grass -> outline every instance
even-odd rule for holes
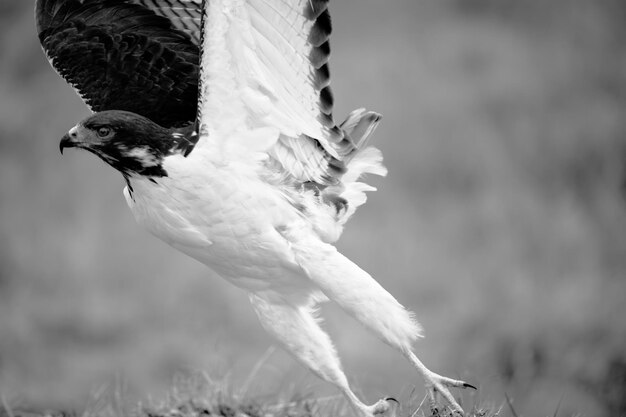
[[[273,396],[257,396],[250,388],[265,381],[258,381],[260,370],[275,351],[275,347],[270,347],[254,366],[243,383],[237,386],[228,377],[216,379],[203,371],[192,371],[180,372],[173,378],[168,391],[157,397],[149,397],[141,401],[130,398],[128,386],[123,376],[119,375],[93,390],[86,403],[81,408],[54,410],[38,410],[19,403],[12,403],[0,392],[0,417],[210,417],[334,417],[353,416],[354,414],[341,394],[321,397],[284,390]],[[396,417],[426,417],[432,415],[428,408],[426,395],[420,396],[419,391],[415,386],[405,398],[400,397],[400,404],[396,412]],[[498,417],[503,409],[479,400],[469,407],[459,398],[459,402],[466,410],[466,417]],[[518,416],[513,407],[511,400],[506,395],[506,400],[514,417]],[[453,416],[445,406],[439,417]]]
[[[94,390],[88,401],[82,409],[58,410],[35,410],[24,405],[11,404],[3,399],[0,417],[206,417],[211,416],[234,417],[341,417],[354,415],[342,396],[317,397],[286,392],[278,393],[275,398],[261,397],[257,398],[249,393],[244,394],[227,380],[214,380],[206,372],[191,372],[177,376],[166,394],[158,398],[151,398],[133,403],[129,401],[123,379],[118,378]],[[425,396],[420,396],[415,388],[407,399],[402,400],[397,413],[397,417],[425,417],[430,416]],[[491,405],[485,402],[466,407],[466,417],[493,417],[502,415],[503,406]],[[439,416],[444,417],[451,415],[445,409]],[[512,416],[518,417],[514,410]],[[507,397],[512,411],[512,406]]]

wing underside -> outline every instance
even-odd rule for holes
[[[198,119],[202,135],[198,146],[202,146],[203,141],[228,141],[227,147],[236,152],[246,150],[267,152],[292,178],[300,182],[311,181],[321,185],[335,184],[345,171],[344,159],[354,150],[354,144],[334,122],[332,114],[333,103],[328,66],[331,24],[327,1],[295,0],[212,0],[207,2],[203,19],[199,110]]]

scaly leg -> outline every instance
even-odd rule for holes
[[[468,388],[477,389],[474,386],[462,381],[441,376],[429,370],[417,357],[410,349],[401,349],[403,353],[418,370],[424,380],[426,390],[432,415],[439,416],[439,409],[437,405],[436,393],[440,393],[450,405],[453,412],[464,416],[463,411],[450,392],[448,388]]]

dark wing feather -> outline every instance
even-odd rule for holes
[[[178,29],[168,17],[159,14],[144,5],[126,0],[38,0],[36,8],[37,29],[42,47],[56,70],[66,81],[75,87],[88,106],[95,112],[112,109],[130,111],[144,116],[165,127],[184,125],[195,119],[196,113],[199,51],[197,44],[188,32]]]
[[[200,39],[202,0],[131,0],[135,3],[139,4],[148,8],[156,13],[169,19],[177,29],[181,30],[190,36],[194,44],[198,45]]]

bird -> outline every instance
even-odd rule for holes
[[[252,306],[263,328],[287,351],[320,378],[336,386],[359,417],[393,416],[396,406],[394,398],[382,398],[370,406],[357,397],[350,386],[330,337],[321,326],[317,308],[321,302],[332,301],[383,341],[400,352],[423,378],[432,413],[438,414],[441,401],[455,414],[464,414],[450,388],[476,388],[463,381],[445,377],[428,369],[413,352],[413,345],[422,335],[422,328],[410,312],[365,271],[339,252],[334,245],[349,218],[375,188],[361,181],[363,174],[386,175],[381,152],[368,144],[382,116],[362,108],[353,111],[338,125],[334,120],[329,67],[331,22],[327,0],[37,0],[35,13],[38,36],[45,55],[58,74],[74,88],[93,113],[64,134],[58,147],[88,150],[120,173],[125,181],[124,197],[137,223],[174,248],[207,265],[220,277],[247,292]]]

